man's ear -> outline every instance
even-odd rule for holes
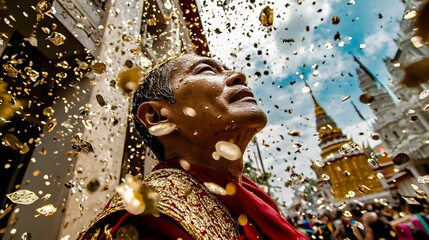
[[[140,105],[137,110],[137,116],[140,121],[147,127],[145,128],[149,128],[160,123],[160,122],[168,120],[167,118],[162,116],[161,113],[162,106],[159,102],[151,101],[147,102],[145,102]]]

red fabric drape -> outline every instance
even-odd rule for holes
[[[188,172],[195,178],[203,182],[211,182],[225,188],[228,183],[233,183],[236,187],[236,193],[233,195],[216,195],[219,200],[228,208],[233,216],[237,219],[240,215],[244,214],[248,220],[247,224],[243,226],[243,231],[244,235],[239,238],[242,239],[291,239],[304,240],[308,238],[298,231],[287,222],[280,214],[273,200],[254,183],[244,175],[242,178],[242,183],[240,184],[232,178],[215,170],[208,168],[195,165],[192,165]],[[161,163],[155,169],[166,168],[181,168],[177,162]]]

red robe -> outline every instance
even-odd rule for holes
[[[229,183],[234,183],[237,192],[233,195],[224,195],[214,194],[219,200],[230,212],[233,217],[237,219],[241,215],[246,215],[248,222],[243,226],[241,226],[239,240],[246,239],[252,240],[255,239],[292,239],[303,240],[307,238],[288,223],[280,214],[273,200],[254,183],[243,175],[241,184],[230,177],[215,170],[195,165],[192,165],[188,172],[191,176],[203,183],[207,182],[214,183],[224,188]],[[194,239],[176,221],[165,215],[161,215],[161,217],[156,217],[149,215],[133,215],[125,211],[120,211],[103,220],[104,223],[110,223],[110,231],[113,236],[120,227],[126,225],[133,225],[138,232],[139,239],[184,239]],[[181,169],[180,165],[176,162],[160,163],[155,169],[170,168],[174,168]],[[90,240],[91,230],[82,238]],[[106,239],[106,234],[100,234],[99,239]]]

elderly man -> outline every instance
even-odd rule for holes
[[[114,197],[103,212],[82,236],[83,239],[248,239],[307,239],[287,222],[279,213],[274,202],[251,181],[242,174],[243,166],[242,154],[254,135],[266,125],[266,116],[258,106],[253,94],[247,86],[245,75],[227,68],[217,61],[210,58],[193,55],[183,55],[159,66],[151,71],[135,94],[133,101],[133,111],[136,128],[149,148],[154,152],[160,162],[155,168],[143,181],[143,187],[149,187],[159,194],[156,203],[158,214],[137,211],[142,204],[136,204],[137,208],[133,208],[133,203],[144,202],[143,196],[136,197],[142,201],[126,201],[118,196]]]

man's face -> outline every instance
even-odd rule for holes
[[[253,94],[247,86],[246,80],[244,74],[227,69],[219,62],[212,59],[193,55],[186,55],[173,62],[173,69],[171,82],[176,100],[176,103],[166,106],[164,113],[169,111],[168,118],[175,123],[179,132],[183,135],[187,135],[190,139],[205,138],[212,138],[220,133],[228,131],[255,132],[261,129],[265,126],[267,121],[266,116],[258,106]]]

